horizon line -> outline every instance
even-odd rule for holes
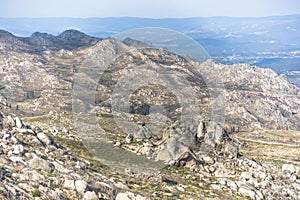
[[[118,19],[125,18],[144,19],[151,19],[155,20],[160,19],[183,19],[210,18],[254,18],[261,18],[280,17],[285,17],[300,16],[300,12],[299,14],[278,15],[262,16],[221,16],[223,15],[217,16],[199,16],[179,17],[149,17],[129,16],[122,16],[102,17],[98,16],[94,17],[90,16],[91,17],[10,17],[0,16],[0,18],[9,19]]]

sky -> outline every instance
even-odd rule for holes
[[[42,17],[73,17],[77,18],[100,17],[135,17],[158,18],[175,18],[198,17],[223,16],[242,17],[255,17],[272,16],[285,15],[300,14],[300,0],[0,0],[0,17],[27,17],[31,18]]]

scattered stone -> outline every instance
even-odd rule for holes
[[[121,144],[118,140],[114,145],[114,147],[120,147],[121,145]]]
[[[94,191],[89,191],[85,192],[83,196],[83,200],[98,200],[99,199],[97,195]]]
[[[241,194],[245,196],[247,196],[253,199],[259,200],[263,200],[264,198],[261,192],[259,191],[254,187],[248,184],[247,184],[241,183],[243,184],[239,184],[239,187],[238,192]]]
[[[199,141],[200,139],[200,141],[204,139],[205,133],[205,123],[202,121],[201,121],[198,126],[197,131],[197,137]]]
[[[4,118],[3,123],[3,127],[6,128],[12,128],[16,126],[16,122],[15,121],[12,117],[13,116],[9,115],[8,116]]]
[[[288,176],[289,178],[292,174],[296,173],[296,169],[294,165],[290,164],[284,164],[282,167],[282,173],[284,176]]]
[[[81,194],[83,194],[85,191],[88,185],[86,181],[81,180],[77,180],[76,182],[75,180],[75,185],[76,191],[80,193]]]
[[[115,200],[145,200],[148,198],[143,197],[140,195],[135,194],[130,192],[125,192],[127,193],[118,193]]]
[[[128,134],[125,139],[125,142],[128,144],[132,143],[133,139],[133,135],[132,134]]]
[[[41,158],[36,157],[34,158],[29,161],[29,165],[32,169],[36,169],[36,170],[40,169],[50,173],[51,171],[52,173],[55,168],[54,165],[46,160],[45,160]]]
[[[23,123],[19,117],[16,117],[15,122],[17,128],[21,129],[23,127]]]
[[[292,184],[292,186],[296,191],[300,192],[300,181],[298,182],[296,182]]]
[[[54,127],[50,129],[51,134],[55,136],[58,135],[59,131],[56,127]]]
[[[74,190],[75,192],[76,189],[75,184],[75,180],[70,180],[66,179],[64,182],[64,183],[63,187],[67,189]]]
[[[37,138],[41,141],[47,146],[52,144],[53,142],[52,138],[48,136],[42,132],[41,132],[37,134]]]
[[[210,165],[215,163],[214,159],[209,156],[205,156],[201,159],[203,159],[204,163]]]
[[[24,153],[24,149],[23,145],[19,144],[20,145],[14,145],[13,148],[13,152],[12,153],[16,155],[23,154]]]

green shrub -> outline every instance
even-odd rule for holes
[[[36,187],[32,193],[32,196],[35,197],[40,197],[41,195],[41,191],[37,188]]]

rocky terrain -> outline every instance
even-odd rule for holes
[[[214,106],[211,101],[215,99],[213,92],[217,90],[226,97],[224,105],[226,109],[225,114],[226,126],[245,131],[261,129],[299,129],[299,88],[289,83],[284,77],[269,69],[263,69],[243,64],[238,64],[231,66],[224,65],[210,61],[199,63],[188,58],[181,57],[166,50],[157,50],[139,42],[133,42],[128,39],[123,43],[112,39],[103,40],[91,38],[75,31],[66,31],[58,36],[36,33],[29,38],[19,38],[3,31],[0,35],[0,46],[1,56],[0,60],[1,94],[13,105],[20,101],[19,109],[25,103],[30,104],[21,109],[27,114],[36,115],[48,114],[51,105],[70,111],[71,105],[72,84],[74,84],[74,75],[86,71],[83,63],[95,53],[111,52],[107,56],[120,57],[111,64],[95,86],[97,90],[94,105],[106,106],[112,102],[105,101],[112,92],[111,88],[118,82],[121,75],[126,74],[139,65],[150,65],[157,64],[161,71],[174,70],[167,80],[178,76],[187,78],[188,82],[183,84],[190,83],[193,90],[192,97],[198,99],[202,118],[207,118]],[[147,96],[141,94],[149,104],[157,103],[161,105],[167,102],[166,98],[158,102],[156,95],[151,99]],[[91,65],[89,70],[93,71],[97,70],[97,64],[94,70]],[[32,38],[39,37],[35,43]],[[146,69],[152,73],[155,69]],[[53,38],[53,42],[49,42],[49,38]],[[180,88],[175,88],[171,93]],[[101,41],[93,46],[97,41]],[[42,51],[42,47],[47,49]],[[184,94],[189,92],[184,90]]]
[[[115,39],[97,39],[75,31],[66,31],[58,36],[36,33],[28,38],[16,37],[5,31],[0,31],[0,66],[1,142],[1,171],[2,181],[0,187],[2,198],[11,199],[30,199],[34,198],[47,199],[194,199],[243,199],[247,197],[251,199],[298,199],[300,186],[299,175],[299,147],[300,89],[270,69],[262,69],[243,64],[228,66],[211,61],[199,62],[191,58],[175,54],[166,49],[157,49],[146,44],[128,38],[122,42]],[[274,130],[267,133],[263,130]]]
[[[300,174],[300,167],[292,164],[284,164],[280,167],[269,163],[263,163],[244,157],[225,157],[224,155],[204,156],[201,163],[185,162],[187,168],[176,168],[168,167],[152,172],[118,171],[103,165],[88,153],[81,142],[69,136],[62,138],[47,135],[38,127],[32,127],[25,125],[18,117],[1,115],[0,157],[1,161],[0,173],[1,171],[0,195],[1,199],[117,199],[121,200],[128,199],[167,199],[172,198],[187,199],[185,198],[196,199],[202,198],[207,199],[243,199],[247,197],[254,199],[297,199],[300,194],[300,182],[298,178]],[[68,146],[63,146],[55,141],[64,142]]]

